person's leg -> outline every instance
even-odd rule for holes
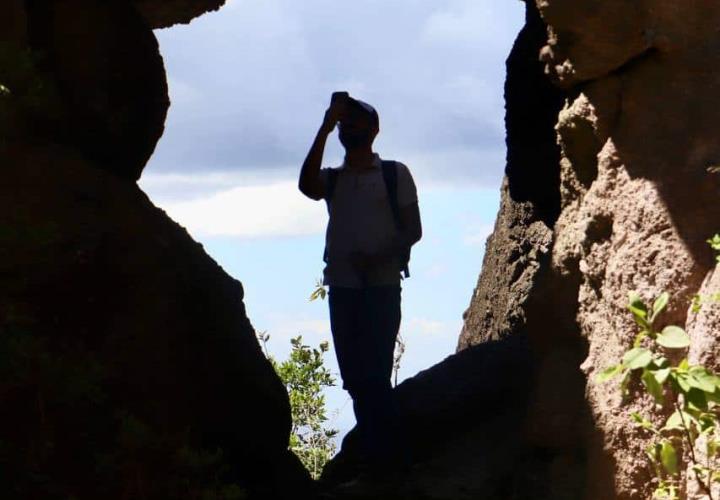
[[[353,382],[363,377],[362,359],[357,357],[357,353],[360,348],[359,342],[361,338],[360,317],[362,309],[362,293],[360,289],[337,287],[330,286],[328,297],[331,330],[335,352],[343,384],[343,388],[347,390],[352,386]]]
[[[358,344],[358,355],[362,356],[362,365],[360,369],[364,378],[352,384],[350,388],[359,429],[361,429],[366,449],[373,462],[378,463],[384,460],[392,460],[395,440],[394,432],[396,425],[391,383],[394,349],[400,323],[400,286],[383,286],[381,287],[370,287],[364,290],[363,305],[359,322],[362,327],[361,340]]]
[[[400,323],[400,286],[384,286],[359,289],[331,287],[329,293],[330,320],[335,350],[343,382],[343,386],[351,395],[363,454],[373,463],[377,464],[384,459],[392,460],[396,439],[394,433],[397,427],[392,395],[391,376],[395,343]]]
[[[368,428],[372,419],[365,388],[367,380],[371,375],[373,363],[368,357],[373,354],[373,347],[368,341],[366,322],[367,317],[364,290],[331,286],[328,295],[331,329],[336,356],[343,383],[342,387],[348,391],[353,401],[353,408],[356,420],[356,426],[363,460],[367,460],[372,453],[368,438],[370,434]]]

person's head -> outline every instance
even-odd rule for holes
[[[370,105],[352,98],[348,98],[346,107],[339,125],[339,139],[346,150],[361,149],[370,148],[375,138],[379,131],[379,119],[377,111]]]

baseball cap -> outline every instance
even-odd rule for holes
[[[375,108],[369,104],[361,100],[350,97],[348,97],[348,104],[356,109],[360,110],[368,114],[372,119],[377,127],[379,127],[379,116]]]

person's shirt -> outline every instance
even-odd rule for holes
[[[376,254],[386,252],[396,235],[397,231],[382,172],[381,158],[375,154],[371,165],[365,168],[350,169],[344,164],[337,168],[338,173],[333,194],[328,205],[329,219],[326,234],[327,265],[324,270],[324,285],[357,288],[367,286],[396,285],[400,282],[402,264],[399,257],[394,257],[371,269],[362,276],[351,264],[350,257],[352,253]],[[411,173],[406,165],[397,161],[397,190],[398,204],[401,208],[417,202],[417,192]],[[329,168],[323,168],[320,172],[320,179],[326,187]]]

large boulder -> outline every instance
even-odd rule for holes
[[[412,466],[394,475],[388,470],[389,481],[374,481],[373,477],[363,475],[355,430],[346,436],[341,451],[326,468],[321,479],[321,488],[325,498],[333,500],[387,498],[402,500],[454,500],[524,498],[529,494],[538,499],[551,498],[552,487],[546,478],[550,462],[541,449],[529,451],[523,429],[534,373],[535,362],[525,337],[517,335],[471,347],[450,357],[400,384],[395,390],[395,400],[400,425],[398,431],[404,445],[402,453]],[[571,494],[578,489],[576,485],[557,485]]]
[[[44,116],[43,140],[57,142],[73,147],[95,166],[131,181],[137,181],[163,132],[169,101],[164,66],[154,34],[131,3],[117,0],[64,0],[60,1],[28,0],[20,10],[17,0],[10,0],[10,12],[24,11],[25,30],[18,29],[11,46],[20,52],[30,50],[27,58],[43,76],[43,85],[54,89],[58,109],[54,116]],[[13,130],[16,140],[38,141],[40,133],[32,124],[27,131]],[[17,93],[22,88],[10,88]],[[22,81],[15,84],[22,87]]]
[[[4,498],[200,498],[203,492],[242,491],[260,498],[283,498],[287,488],[302,491],[308,476],[287,449],[291,421],[287,393],[260,349],[244,308],[242,284],[225,273],[182,228],[152,204],[135,184],[126,182],[89,164],[68,150],[56,147],[6,150],[0,203],[0,371],[0,440]]]
[[[0,466],[3,499],[66,498],[278,499],[302,497],[310,487],[309,475],[288,448],[291,419],[286,390],[262,352],[244,309],[242,284],[225,273],[184,230],[153,204],[135,183],[161,135],[169,102],[164,67],[151,26],[183,21],[221,3],[178,2],[144,2],[141,16],[133,2],[117,0],[6,0],[0,16],[0,160],[3,172],[0,195]]]

